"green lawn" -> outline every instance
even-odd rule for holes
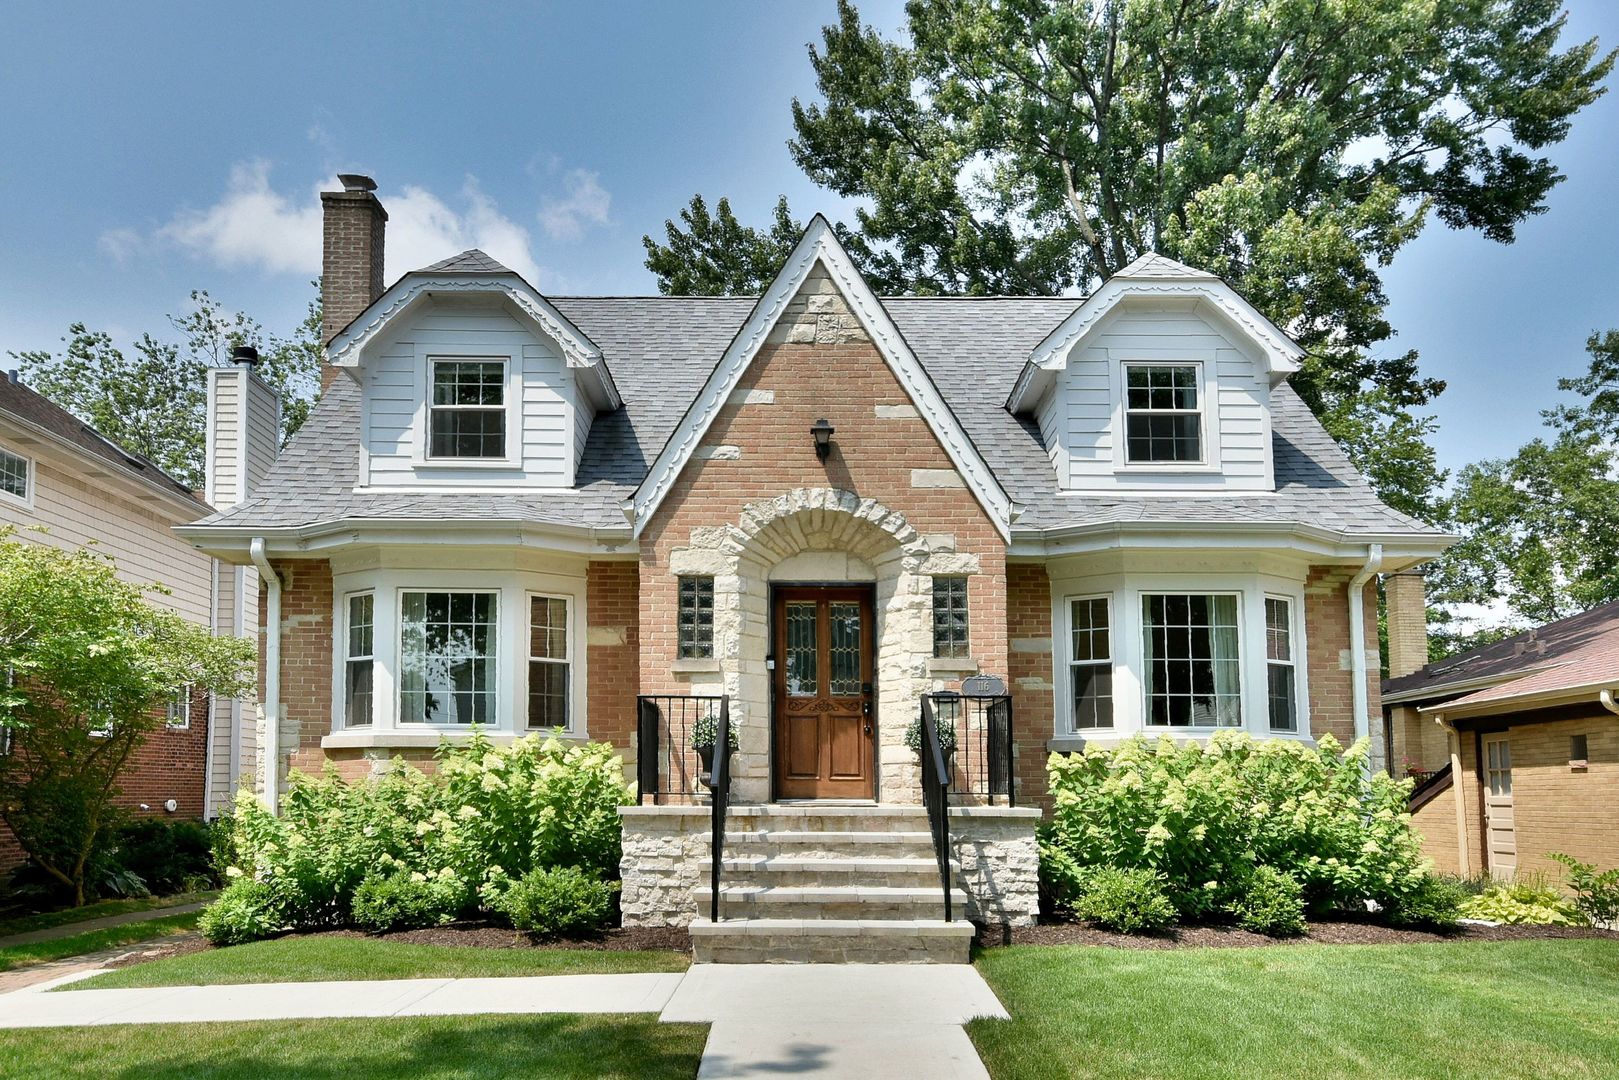
[[[217,896],[217,892],[198,892],[159,897],[97,901],[79,908],[67,908],[38,914],[14,917],[0,920],[0,938],[52,928],[71,923],[210,900]]]
[[[635,972],[672,972],[685,970],[690,960],[683,954],[661,951],[610,951],[514,948],[510,949],[409,944],[370,938],[295,936],[168,958],[120,969],[63,987],[63,991],[87,988],[440,977],[472,977]]]
[[[976,963],[1013,1018],[1009,1021],[977,1020],[967,1028],[995,1080],[1068,1077],[1159,1077],[1181,1080],[1296,1078],[1590,1078],[1615,1076],[1619,1058],[1619,943],[1608,939],[1372,946],[1312,946],[1152,951],[1026,946],[985,950]]]
[[[62,938],[23,945],[0,948],[0,971],[84,954],[149,940],[193,929],[200,914],[193,912],[88,931]]]
[[[118,1078],[125,1080],[198,1080],[204,1078],[335,1080],[348,1077],[471,1080],[505,1076],[532,1078],[621,1078],[687,1080],[696,1074],[707,1029],[701,1025],[659,1024],[654,1017],[548,1015],[531,1017],[441,1017],[164,1025],[129,1025],[0,1031],[0,1075],[10,1078]]]

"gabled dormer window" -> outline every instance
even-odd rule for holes
[[[506,458],[506,362],[502,360],[433,360],[431,364],[431,391],[429,425],[429,454],[430,458],[501,459]]]
[[[1149,464],[1199,463],[1203,460],[1202,434],[1203,422],[1199,388],[1200,367],[1196,364],[1126,364],[1125,371],[1126,462],[1132,465]]]

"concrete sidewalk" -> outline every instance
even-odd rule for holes
[[[63,924],[40,930],[0,937],[0,949],[62,939],[93,931],[135,923],[150,921],[200,911],[208,901],[201,901],[119,914]]]

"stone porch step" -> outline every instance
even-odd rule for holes
[[[863,856],[850,857],[829,855],[813,857],[771,855],[726,856],[722,861],[722,881],[724,886],[767,885],[803,886],[829,885],[846,886],[902,886],[938,888],[938,864],[931,855],[898,857]],[[710,883],[711,865],[705,861],[699,869],[699,882]],[[953,876],[960,873],[959,861],[952,859],[950,867]]]
[[[945,922],[941,919],[884,920],[796,918],[724,919],[718,924],[699,917],[689,925],[696,962],[704,963],[968,963],[975,927],[966,921]]]
[[[722,884],[720,892],[722,919],[728,915],[748,919],[760,917],[817,920],[870,920],[913,921],[942,916],[943,894],[939,886],[773,885]],[[708,912],[712,891],[708,885],[698,885],[691,890],[699,912]],[[959,888],[953,888],[951,895],[955,911],[964,919],[967,909],[967,894]]]
[[[835,858],[865,856],[914,857],[931,858],[933,853],[932,835],[925,831],[905,830],[853,831],[778,829],[760,830],[728,830],[725,834],[726,857],[750,855],[789,849],[795,857],[826,857]],[[696,838],[701,845],[712,845],[712,833],[704,832]]]

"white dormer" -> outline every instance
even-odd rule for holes
[[[362,386],[360,488],[376,489],[571,487],[594,415],[621,404],[598,348],[518,275],[478,251],[469,251],[404,277],[330,342],[331,364],[352,370]]]
[[[1007,403],[1011,412],[1035,416],[1062,488],[1092,491],[1164,491],[1273,490],[1269,399],[1271,389],[1297,369],[1304,352],[1219,278],[1150,253],[1112,277],[1034,350]]]

